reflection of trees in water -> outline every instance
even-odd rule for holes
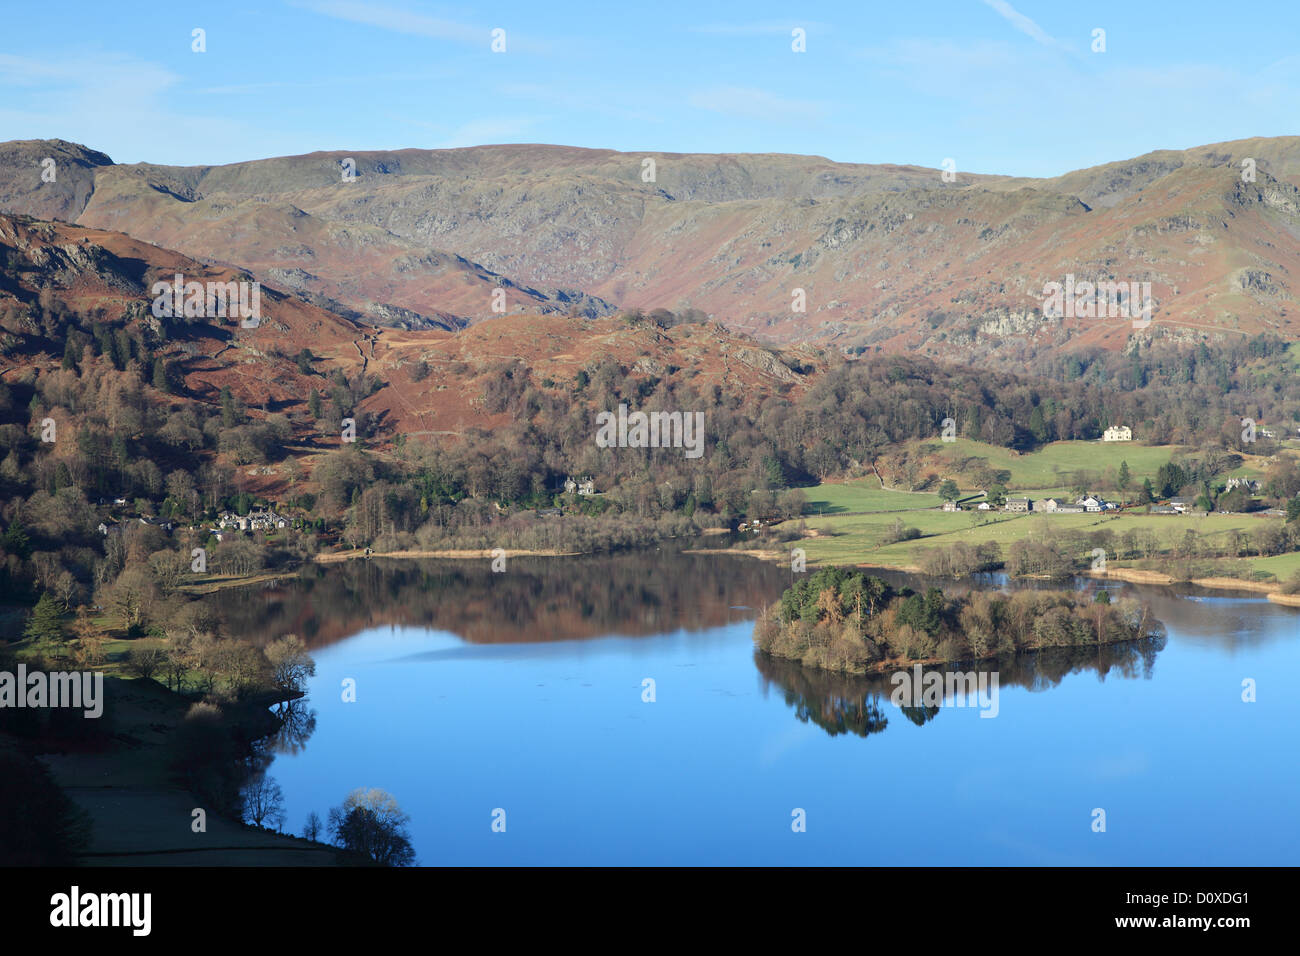
[[[425,627],[450,631],[474,643],[501,643],[575,639],[615,633],[636,636],[713,627],[752,617],[754,612],[730,610],[736,604],[758,609],[774,600],[789,583],[789,571],[767,562],[744,558],[684,554],[668,549],[561,558],[511,558],[504,573],[492,573],[489,561],[403,560],[357,560],[322,566],[308,566],[298,578],[279,581],[272,586],[228,589],[207,598],[223,617],[225,632],[260,643],[294,632],[315,648],[342,639],[368,627],[382,625]]]
[[[1162,635],[1143,640],[1094,646],[1046,649],[998,662],[1000,686],[1021,686],[1033,691],[1045,690],[1058,685],[1065,676],[1080,671],[1093,671],[1102,681],[1113,673],[1124,679],[1151,679],[1156,656],[1166,646],[1167,638]]]
[[[271,712],[279,725],[272,733],[254,739],[249,742],[241,759],[231,761],[231,771],[236,777],[234,784],[245,804],[251,793],[249,787],[256,787],[260,780],[270,780],[266,776],[276,754],[296,755],[305,748],[307,741],[316,729],[317,712],[308,706],[306,697],[278,703]]]
[[[815,723],[832,736],[849,733],[864,737],[883,731],[888,723],[887,711],[888,695],[881,696],[879,680],[839,674],[819,668],[804,667],[797,662],[773,657],[756,651],[753,659],[763,679],[764,693],[774,684],[784,695],[786,704],[793,707],[799,721]]]
[[[910,706],[901,706],[897,709],[909,720],[917,726],[921,726],[930,721],[938,714],[940,708],[937,706],[922,706],[918,707]]]
[[[755,652],[754,661],[763,681],[764,691],[775,684],[799,720],[816,724],[832,736],[850,732],[863,738],[886,729],[889,714],[895,709],[918,727],[931,721],[942,708],[930,706],[894,708],[889,699],[897,686],[890,681],[893,672],[879,675],[857,676],[840,674]],[[1010,658],[944,667],[924,667],[921,673],[958,671],[997,671],[999,688],[1023,687],[1031,691],[1042,691],[1057,686],[1067,674],[1090,670],[1102,680],[1113,674],[1126,679],[1150,679],[1157,654],[1167,644],[1164,636],[1146,640],[1087,647],[1047,649]]]
[[[274,712],[281,722],[278,730],[266,740],[269,749],[275,753],[295,755],[302,751],[316,727],[317,712],[307,706],[305,697],[279,704]]]

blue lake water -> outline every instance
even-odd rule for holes
[[[796,704],[822,715],[869,685],[785,665],[765,677],[751,647],[753,609],[778,596],[789,575],[754,570],[752,559],[712,557],[710,569],[731,561],[744,577],[732,589],[725,569],[696,588],[680,581],[670,586],[679,606],[663,608],[664,582],[624,587],[596,617],[627,616],[629,627],[584,615],[565,639],[565,601],[600,605],[598,594],[574,595],[572,582],[551,574],[530,588],[535,604],[555,611],[529,620],[539,631],[531,643],[501,608],[476,616],[466,607],[493,607],[494,578],[412,584],[434,607],[431,622],[347,625],[313,650],[318,665],[306,705],[316,713],[315,730],[296,753],[279,753],[268,771],[286,794],[287,829],[299,833],[309,811],[326,814],[357,786],[392,792],[407,813],[419,864],[552,864],[1167,865],[1295,864],[1300,861],[1300,770],[1296,742],[1300,703],[1291,681],[1300,663],[1300,612],[1259,599],[1124,587],[1147,600],[1168,628],[1167,645],[1143,662],[1102,675],[1086,665],[1059,678],[1001,682],[996,718],[983,718],[976,707],[945,706],[919,727],[883,696],[878,700],[886,725],[871,735],[828,732],[836,721],[801,720]],[[466,620],[489,618],[472,643],[460,636],[469,626],[437,626],[444,604]],[[374,585],[361,602],[381,602],[385,594],[409,608],[401,589]],[[699,577],[684,558],[664,573]],[[348,677],[356,682],[356,702],[343,702],[341,688]],[[1256,680],[1256,703],[1241,700],[1245,678]],[[283,613],[301,623],[309,615],[301,602]],[[805,811],[806,832],[791,829],[795,808]],[[1096,808],[1106,811],[1105,833],[1092,829]],[[491,829],[496,809],[505,811],[505,833]],[[655,702],[643,702],[644,679],[654,680]],[[603,574],[619,578],[618,559]],[[384,616],[377,606],[359,616]]]

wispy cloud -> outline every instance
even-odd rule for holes
[[[407,35],[454,40],[459,42],[487,45],[489,41],[489,31],[463,23],[434,17],[396,7],[344,0],[295,0],[293,5],[328,17],[371,26]]]
[[[828,111],[826,104],[820,102],[787,98],[757,88],[733,86],[720,86],[692,93],[688,101],[693,107],[723,114],[745,118],[775,120],[788,120],[792,119],[813,120],[821,119]]]
[[[59,59],[26,57],[0,53],[0,84],[7,86],[23,86],[65,90],[108,89],[108,95],[126,94],[152,97],[178,82],[179,77],[169,70],[155,64],[136,60],[124,54],[97,54],[89,60],[67,58]],[[96,78],[91,82],[86,78],[92,75]]]
[[[970,147],[993,135],[1015,144],[1026,120],[1052,130],[1061,116],[1096,117],[1133,114],[1136,106],[1141,119],[1131,125],[1129,139],[1121,145],[1099,133],[1101,120],[1088,120],[1092,130],[1070,142],[1070,168],[1079,168],[1162,148],[1184,148],[1260,134],[1251,115],[1295,115],[1300,108],[1300,90],[1292,74],[1295,65],[1283,60],[1257,71],[1245,71],[1226,65],[1132,63],[1113,56],[1062,57],[1056,49],[1009,38],[966,42],[941,38],[901,38],[860,51],[863,82],[894,90],[900,98],[949,118],[942,145],[934,148],[934,157],[955,156],[960,168],[1001,173],[1018,167],[1026,173],[1058,175],[1051,163],[1038,159],[1037,171],[1016,162],[1033,152],[1018,145],[1005,148],[995,162],[977,166],[964,158]]]
[[[985,4],[994,10],[1012,25],[1015,29],[1047,47],[1064,50],[1069,50],[1067,46],[1050,35],[1040,27],[1038,23],[1031,18],[1019,12],[1006,0],[984,0]]]
[[[538,116],[502,116],[498,117],[486,117],[468,122],[454,129],[448,138],[432,148],[454,148],[516,141],[530,130],[548,118]]]
[[[796,19],[777,21],[773,20],[743,23],[718,23],[689,27],[690,32],[727,36],[747,36],[778,35],[789,36],[795,27],[802,28],[809,34],[823,31],[826,27],[825,23]]]
[[[488,51],[493,41],[493,30],[502,24],[480,25],[431,16],[400,7],[349,0],[290,0],[291,5],[331,18],[373,27],[408,36],[445,40]],[[507,31],[505,48],[508,52],[553,53],[551,45],[535,36],[521,36],[513,31]]]
[[[181,158],[171,145],[198,141],[223,144],[213,155],[224,155],[221,161],[254,155],[259,136],[239,119],[225,119],[172,108],[168,100],[183,78],[164,67],[123,54],[84,52],[57,59],[0,54],[0,129],[13,138],[63,138],[108,152],[117,163],[146,159],[163,162]],[[248,155],[227,153],[247,143]],[[129,143],[134,153],[122,156],[122,143]]]
[[[608,89],[584,93],[567,91],[536,83],[504,83],[499,88],[499,92],[504,96],[541,103],[560,109],[605,114],[648,123],[660,121],[661,117],[650,111],[618,103],[616,93]],[[630,98],[643,99],[643,94],[639,91]]]
[[[425,83],[433,81],[445,81],[458,75],[453,69],[432,66],[416,71],[402,71],[381,73],[371,72],[354,75],[335,73],[317,74],[314,79],[297,81],[279,80],[217,85],[194,89],[194,94],[213,95],[233,95],[265,92],[271,90],[317,90],[327,88],[353,89],[365,86],[373,88],[376,83]]]

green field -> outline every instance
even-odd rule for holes
[[[878,479],[873,478],[841,483],[823,484],[807,490],[807,502],[804,510],[807,515],[833,514],[849,512],[890,512],[917,509],[931,509],[940,507],[944,501],[937,494],[900,492],[881,488]]]
[[[1300,552],[1292,553],[1263,558],[1254,558],[1249,561],[1255,570],[1273,573],[1279,581],[1285,581],[1300,571]]]
[[[898,567],[915,566],[926,549],[962,542],[972,545],[995,540],[1005,550],[1014,540],[1051,534],[1053,530],[1070,529],[1083,532],[1108,529],[1119,535],[1130,529],[1154,529],[1164,542],[1190,528],[1208,538],[1234,529],[1248,533],[1260,529],[1269,519],[1239,514],[1196,517],[1149,515],[1142,513],[1049,515],[966,512],[954,513],[931,510],[907,512],[883,512],[877,515],[808,517],[805,523],[818,535],[793,543],[805,549],[809,564],[873,564]],[[1283,580],[1300,567],[1300,553],[1249,559],[1251,568],[1272,572]],[[896,518],[923,532],[921,538],[885,544]]]
[[[1117,470],[1122,462],[1127,461],[1133,485],[1140,488],[1144,477],[1154,478],[1158,469],[1176,454],[1188,450],[1180,446],[1149,446],[1133,442],[1069,441],[1051,443],[1034,452],[1021,454],[1012,450],[966,439],[959,439],[953,442],[932,442],[927,445],[954,466],[966,458],[985,458],[990,468],[1009,471],[1012,475],[1007,489],[1019,490],[1058,489],[1063,485],[1061,475],[1082,470],[1094,471]]]
[[[1204,537],[1235,530],[1250,533],[1270,519],[1240,514],[1197,517],[1149,515],[1141,512],[1065,515],[1016,515],[998,511],[943,512],[939,495],[882,489],[875,476],[850,482],[822,484],[808,490],[804,519],[812,535],[795,544],[805,549],[809,564],[873,564],[898,567],[915,566],[926,549],[962,542],[973,544],[996,540],[1004,549],[1017,540],[1067,529],[1082,531],[1109,529],[1118,534],[1130,529],[1154,529],[1166,542],[1190,527]],[[939,447],[932,442],[930,448],[955,463],[970,457],[987,458],[990,467],[1011,471],[1010,488],[1033,497],[1068,496],[1070,490],[1061,484],[1061,474],[1077,470],[1104,470],[1127,460],[1135,486],[1183,449],[1176,446],[1148,446],[1132,443],[1060,442],[1026,455],[982,443],[961,440]],[[1250,569],[1271,572],[1283,581],[1300,568],[1300,553],[1243,560]],[[922,532],[920,538],[886,544],[898,520]],[[1232,473],[1255,476],[1260,473],[1247,465]]]
[[[1093,471],[1118,470],[1121,463],[1127,461],[1134,491],[1140,488],[1144,477],[1154,479],[1159,468],[1185,449],[1181,446],[1148,446],[1131,442],[1112,443],[1073,441],[1052,443],[1034,452],[1023,454],[1002,447],[964,439],[918,444],[913,449],[924,449],[936,455],[942,464],[939,470],[942,476],[952,475],[965,495],[974,491],[969,474],[959,474],[955,469],[964,459],[983,458],[991,469],[1010,471],[1008,490],[1037,496],[1067,496],[1070,490],[1065,475],[1082,470]],[[848,512],[886,512],[939,507],[943,501],[934,493],[909,493],[880,488],[880,481],[873,477],[848,482],[822,484],[807,490],[806,515],[842,514]],[[1260,473],[1248,464],[1231,473],[1255,477]]]

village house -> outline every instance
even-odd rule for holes
[[[1031,510],[1032,503],[1032,499],[1025,497],[1008,497],[1004,506],[1004,511],[1013,512],[1026,513]]]
[[[1259,492],[1261,488],[1260,481],[1247,478],[1238,478],[1235,477],[1227,479],[1225,490],[1230,491],[1237,488],[1242,488],[1248,492],[1255,493]]]
[[[289,519],[269,510],[250,512],[248,516],[250,527],[253,531],[262,530],[283,529],[289,526]]]
[[[960,506],[954,501],[945,501],[941,509],[946,512],[956,512],[961,510]]]
[[[1076,500],[1075,504],[1087,512],[1094,513],[1102,511],[1105,506],[1105,502],[1101,499],[1089,495]]]
[[[581,496],[591,496],[595,494],[594,485],[594,480],[589,477],[584,477],[577,479],[570,477],[564,482],[564,489],[566,493],[573,494],[575,493]]]
[[[1103,435],[1103,441],[1107,442],[1124,441],[1132,441],[1132,431],[1130,427],[1126,426],[1111,426],[1106,429]]]
[[[1073,505],[1056,498],[1048,498],[1035,501],[1032,510],[1036,512],[1058,514],[1064,514],[1083,513],[1084,507],[1077,505]]]
[[[980,511],[987,511],[992,510],[992,505],[987,501],[982,501],[975,507]]]
[[[247,517],[238,515],[229,511],[219,513],[217,521],[217,527],[221,529],[248,530],[248,521]]]

